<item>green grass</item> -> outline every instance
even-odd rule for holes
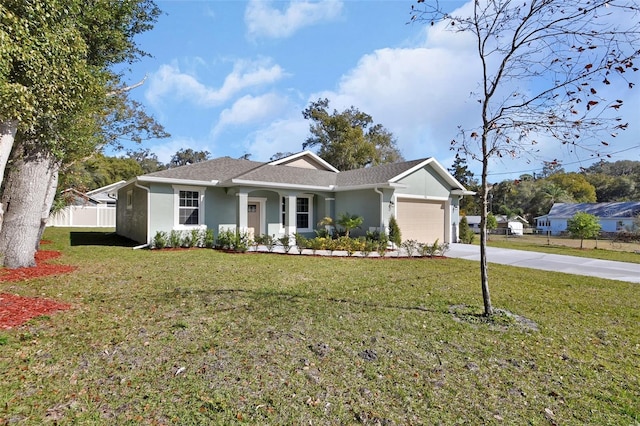
[[[7,342],[0,347],[0,423],[51,424],[488,424],[576,425],[635,424],[640,421],[640,314],[640,285],[490,264],[490,282],[494,307],[508,311],[489,321],[482,316],[478,263],[456,259],[357,259],[268,254],[231,254],[202,249],[183,251],[151,251],[82,242],[62,229],[48,229],[45,237],[54,241],[44,248],[63,250],[59,263],[78,265],[78,270],[68,275],[15,283],[0,283],[0,291],[29,296],[43,296],[70,303],[75,307],[2,333]],[[508,312],[535,322],[536,332]]]
[[[580,241],[566,237],[553,237],[549,240],[543,236],[532,236],[516,237],[512,236],[505,238],[504,236],[492,235],[488,243],[489,246],[504,248],[574,256],[632,263],[640,263],[640,243],[619,243],[608,240],[585,240],[583,249],[579,248]],[[474,243],[478,244],[478,237]]]

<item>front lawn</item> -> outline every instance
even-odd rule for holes
[[[16,282],[0,282],[0,292],[49,298],[72,304],[73,309],[33,319],[23,326],[0,332],[0,424],[237,424],[509,424],[572,425],[634,424],[640,421],[640,304],[640,285],[490,264],[490,282],[494,306],[531,321],[521,321],[504,313],[488,323],[480,314],[482,305],[477,263],[458,259],[382,259],[336,258],[258,253],[234,254],[205,249],[166,251],[132,250],[130,246],[94,245],[77,230],[48,229],[44,237],[53,243],[42,247],[64,253],[55,262],[78,267],[67,275]]]

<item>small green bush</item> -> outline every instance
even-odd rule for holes
[[[392,215],[389,221],[389,241],[393,243],[396,247],[400,247],[402,240],[401,231],[397,222],[394,216]]]
[[[277,240],[283,248],[284,252],[284,253],[288,253],[291,247],[291,240],[289,234],[282,235],[284,236],[278,238]]]
[[[183,242],[183,235],[182,231],[176,230],[172,230],[169,235],[169,246],[175,248],[180,248]]]
[[[206,229],[204,233],[203,242],[203,246],[206,248],[213,248],[215,244],[215,238],[214,233],[212,229]]]
[[[413,257],[416,252],[418,252],[419,245],[417,241],[415,240],[407,240],[402,243],[402,248],[404,248],[407,252],[408,257]]]
[[[295,235],[295,240],[297,249],[300,255],[303,251],[306,247],[308,243],[308,240],[304,235],[297,233]]]
[[[166,247],[167,247],[168,241],[168,236],[166,232],[164,231],[157,231],[152,241],[152,248],[157,249],[162,249]]]

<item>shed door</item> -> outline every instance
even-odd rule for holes
[[[398,199],[397,204],[397,220],[403,240],[415,240],[422,243],[433,243],[437,238],[440,243],[445,242],[445,201],[435,201],[408,199]]]

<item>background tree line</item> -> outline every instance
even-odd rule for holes
[[[517,180],[509,179],[491,184],[489,195],[489,211],[494,214],[503,214],[509,216],[521,215],[532,224],[535,217],[546,214],[554,203],[568,203],[632,201],[640,201],[640,161],[622,160],[614,162],[600,161],[577,172],[566,172],[559,162],[544,162],[542,172],[534,174],[522,174]],[[479,185],[478,181],[468,167],[465,159],[457,156],[449,171],[469,190],[478,191]],[[461,203],[461,212],[466,215],[480,215],[481,204],[478,196],[464,197]]]

